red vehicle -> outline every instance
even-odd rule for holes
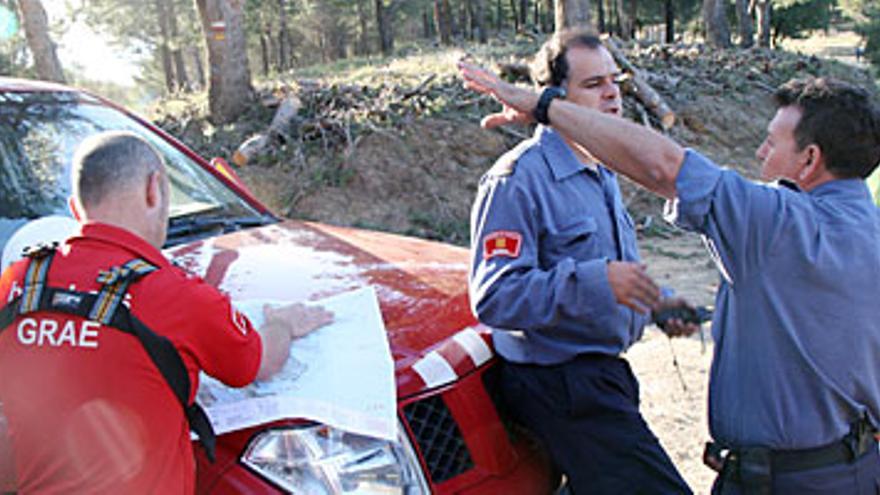
[[[167,254],[235,298],[316,299],[370,285],[377,293],[395,366],[400,434],[396,443],[339,432],[328,437],[326,426],[293,418],[218,436],[217,462],[208,463],[198,448],[198,493],[293,493],[421,494],[425,493],[534,494],[552,493],[558,481],[545,456],[525,434],[503,420],[492,400],[493,355],[488,330],[477,323],[470,311],[466,292],[467,250],[395,235],[278,218],[251,195],[222,159],[209,163],[144,119],[98,97],[58,85],[0,78],[0,250],[18,228],[37,217],[67,214],[65,201],[69,193],[69,163],[77,143],[94,132],[119,129],[135,131],[156,146],[167,162],[173,190]],[[13,490],[5,423],[0,419],[0,491]],[[323,449],[303,449],[321,435]]]

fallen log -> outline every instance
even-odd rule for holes
[[[242,143],[233,154],[232,161],[240,167],[245,165],[256,157],[267,153],[271,147],[290,138],[288,129],[292,127],[297,119],[297,115],[302,105],[301,100],[295,95],[287,95],[281,102],[266,132],[255,134]]]
[[[668,130],[674,125],[676,117],[675,114],[653,87],[647,81],[641,70],[635,67],[626,57],[614,38],[610,36],[604,35],[602,39],[605,46],[615,59],[620,67],[625,71],[633,75],[631,81],[634,88],[634,93],[641,103],[658,118],[664,130]]]

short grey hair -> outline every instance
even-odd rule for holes
[[[85,207],[98,204],[114,193],[125,191],[130,187],[144,182],[150,173],[164,170],[162,157],[149,143],[137,134],[127,131],[109,131],[91,136],[82,142],[73,157],[71,178],[72,182],[72,194],[75,200]]]

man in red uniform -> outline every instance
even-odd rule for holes
[[[195,468],[187,418],[176,395],[138,338],[97,320],[54,311],[37,310],[19,315],[0,335],[0,401],[10,424],[19,493],[193,493]],[[245,386],[257,378],[266,378],[283,366],[293,339],[329,322],[332,316],[324,310],[293,305],[267,313],[265,325],[257,331],[231,304],[229,298],[208,284],[172,265],[159,250],[165,241],[169,207],[169,183],[161,157],[144,141],[131,133],[106,133],[87,140],[74,158],[72,210],[82,228],[55,253],[48,268],[45,286],[70,291],[74,294],[102,292],[114,268],[138,258],[153,271],[129,283],[123,305],[151,331],[169,340],[181,358],[190,382],[188,404],[193,401],[201,370],[231,386]],[[25,279],[30,260],[24,260],[10,267],[0,278],[0,300],[4,305],[30,290]],[[52,301],[73,297],[53,293]]]

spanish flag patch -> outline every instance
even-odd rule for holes
[[[511,258],[517,258],[520,253],[521,243],[522,237],[520,233],[511,231],[497,231],[489,234],[483,239],[483,258],[486,260],[496,256],[503,256]]]

